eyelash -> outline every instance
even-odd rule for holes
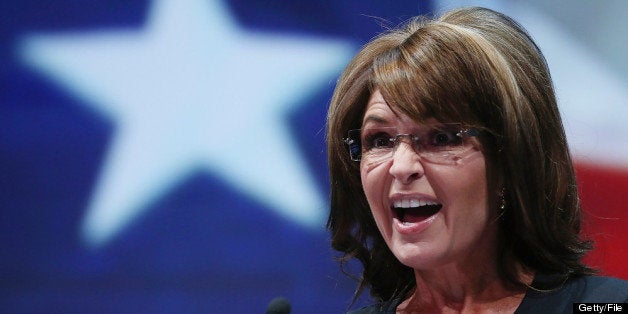
[[[418,143],[424,147],[428,146],[435,147],[441,147],[451,145],[459,145],[462,139],[459,135],[460,131],[454,130],[432,130],[427,137],[427,141],[422,141]],[[394,144],[393,136],[388,133],[384,132],[378,130],[371,134],[365,134],[363,141],[363,147],[367,150],[382,148],[392,148]],[[437,138],[442,135],[445,135],[446,142],[442,142],[442,139]],[[382,140],[384,145],[380,145]]]
[[[380,140],[385,141],[386,146],[380,146],[380,148],[387,147],[392,147],[389,145],[393,145],[393,141],[389,140],[394,137],[392,135],[391,137],[388,133],[382,132],[376,132],[376,133],[368,135],[365,136],[364,142],[365,146],[367,149],[371,149],[376,148],[375,141],[379,141]]]

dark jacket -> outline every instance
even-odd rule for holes
[[[570,279],[556,289],[544,292],[528,289],[524,298],[515,312],[516,314],[535,313],[572,313],[574,308],[574,303],[624,303],[628,302],[628,281],[610,277],[588,276]],[[392,301],[371,305],[354,311],[350,311],[349,314],[373,314],[378,313],[382,314],[395,313],[396,307],[400,304],[402,300],[397,299]],[[555,279],[555,276],[537,275],[532,286],[537,287],[542,287]]]

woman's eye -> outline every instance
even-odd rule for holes
[[[366,149],[376,149],[389,148],[393,146],[393,141],[390,140],[391,138],[388,134],[384,133],[375,133],[377,134],[368,135],[366,136],[364,141],[362,142],[366,144]]]
[[[430,145],[437,146],[455,146],[461,144],[462,138],[456,134],[459,132],[453,131],[441,130],[437,130],[432,133],[430,137]]]

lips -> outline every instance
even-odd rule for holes
[[[404,224],[417,223],[423,221],[437,213],[442,207],[442,205],[434,201],[417,198],[405,198],[393,201],[392,210],[394,215],[398,220]]]

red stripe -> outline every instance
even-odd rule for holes
[[[628,249],[626,243],[628,235],[628,169],[604,167],[580,162],[576,166],[581,202],[584,215],[583,234],[587,237],[595,241],[595,249],[584,259],[589,265],[600,268],[603,274],[628,279]]]

